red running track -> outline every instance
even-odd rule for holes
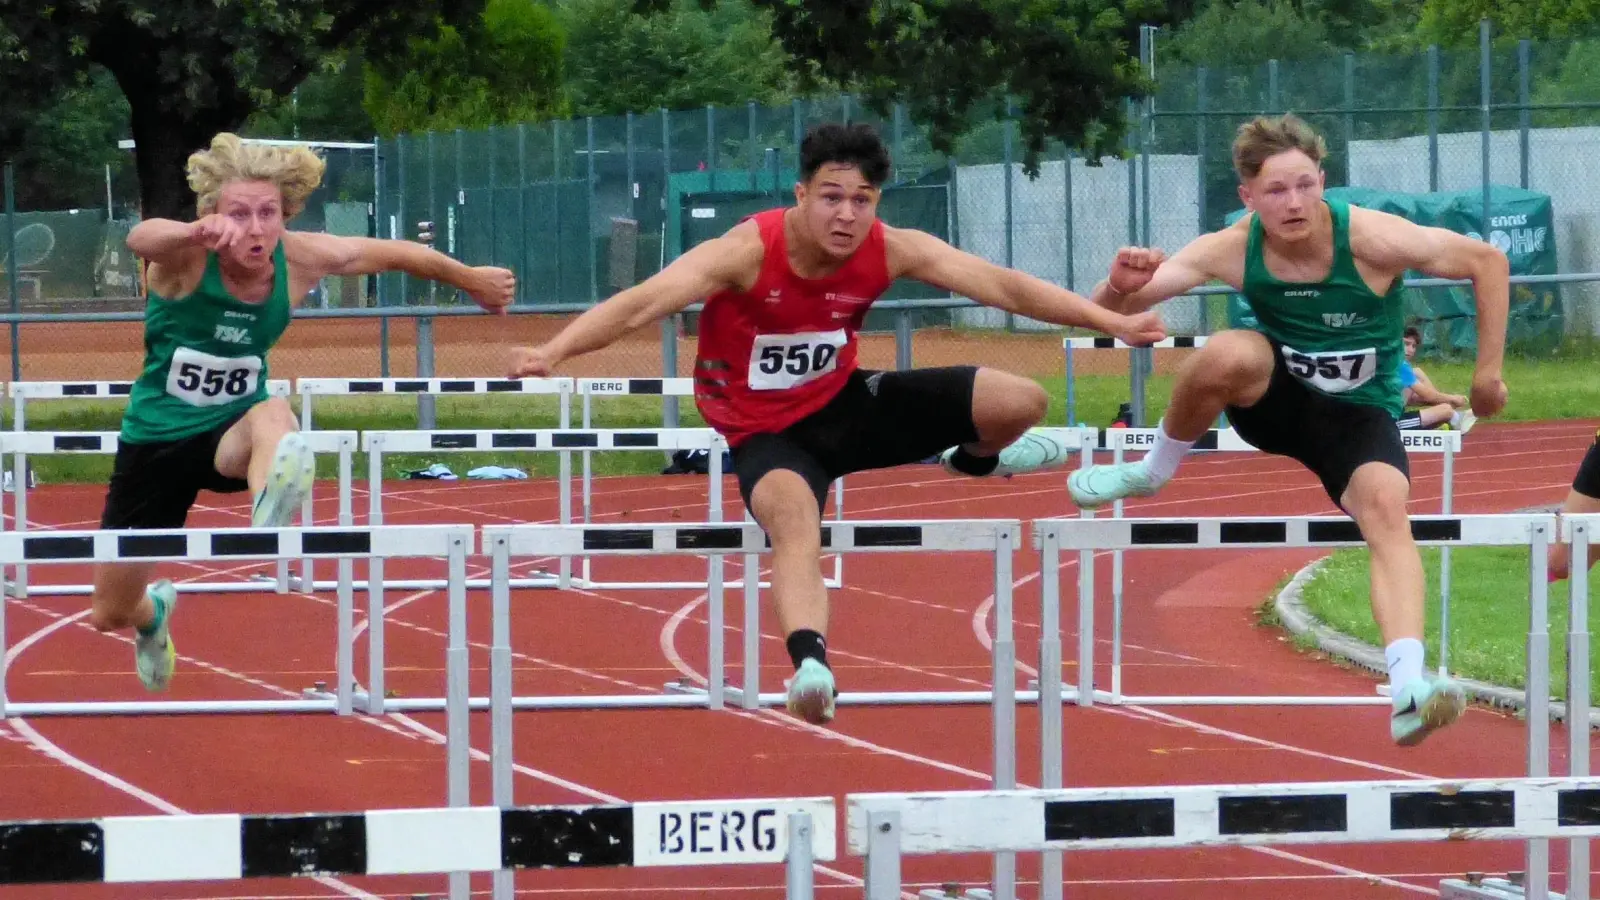
[[[0,720],[0,820],[189,812],[279,813],[441,805],[446,801],[442,714],[379,717],[260,716]],[[518,804],[810,795],[985,788],[992,768],[988,707],[844,708],[832,729],[811,728],[779,711],[522,712],[516,718]],[[1390,743],[1384,707],[1069,707],[1064,711],[1067,783],[1077,786],[1521,775],[1526,765],[1525,725],[1512,717],[1474,707],[1457,726],[1408,751]],[[1371,695],[1378,679],[1295,652],[1279,635],[1255,625],[1254,610],[1278,582],[1314,557],[1307,551],[1143,551],[1125,556],[1126,692]],[[1248,900],[1434,896],[1440,878],[1521,868],[1521,844],[1470,842],[1420,845],[1230,849],[1068,855],[1066,895],[1074,900],[1186,900],[1198,894]],[[911,554],[847,558],[844,588],[835,591],[830,653],[843,689],[977,689],[988,686],[993,573],[982,556]],[[667,680],[704,680],[707,625],[702,591],[525,591],[513,595],[517,693],[657,694]],[[171,699],[276,699],[332,678],[335,622],[331,595],[185,594],[174,624],[180,664]],[[36,597],[8,604],[8,695],[12,701],[142,699],[127,640],[90,630],[83,597]],[[1456,462],[1456,511],[1502,512],[1560,501],[1595,424],[1569,422],[1520,426],[1480,424]],[[1037,518],[1073,514],[1059,471],[997,482],[950,478],[932,466],[850,477],[845,508],[848,518]],[[1127,504],[1128,516],[1334,514],[1313,477],[1292,463],[1255,454],[1193,455],[1161,496]],[[595,896],[781,897],[782,872],[760,868],[539,871],[517,875],[519,896],[573,900]],[[554,521],[556,485],[535,482],[399,482],[385,486],[385,521],[393,523]],[[50,888],[53,898],[403,897],[445,890],[442,877]],[[445,601],[442,592],[390,592],[387,637],[391,687],[404,696],[443,696]],[[598,522],[705,521],[705,480],[692,476],[597,479],[594,503]],[[35,492],[36,527],[94,527],[104,489],[58,486]],[[1034,553],[1015,556],[1018,657],[1037,659],[1039,576]],[[908,859],[907,890],[948,881],[985,882],[987,856]],[[595,577],[704,577],[703,560],[598,559]],[[472,692],[487,693],[487,592],[472,592]],[[859,896],[860,859],[846,857],[818,868],[820,897]],[[1415,513],[1439,510],[1441,458],[1413,455]],[[1021,707],[1017,735],[1020,782],[1039,783],[1037,712]],[[779,691],[790,666],[764,609],[762,689]],[[207,495],[191,526],[238,526],[248,519],[239,499]],[[1109,661],[1110,565],[1097,565],[1101,661]],[[32,567],[30,582],[89,580],[85,568]],[[244,578],[264,565],[215,574],[193,565],[173,565],[174,578]],[[728,592],[729,656],[738,658],[740,594]],[[1037,856],[1019,859],[1022,897],[1037,895]],[[488,765],[474,762],[474,802],[489,802]],[[473,716],[474,748],[488,750],[487,715]],[[42,897],[37,888],[0,889],[0,900]],[[317,501],[318,524],[334,521],[331,497]],[[1075,648],[1070,598],[1063,646]],[[725,516],[740,515],[731,479]],[[1564,845],[1552,847],[1554,869],[1564,871]],[[389,576],[423,574],[391,563]],[[1062,573],[1069,599],[1076,572]]]

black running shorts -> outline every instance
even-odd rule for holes
[[[958,445],[978,440],[972,413],[972,400],[977,367],[959,366],[896,371],[855,370],[838,393],[825,406],[780,432],[751,434],[730,452],[742,497],[748,509],[752,489],[768,472],[778,469],[792,470],[804,478],[817,498],[819,509],[825,508],[827,491],[834,479],[859,471],[893,467],[923,460]]]
[[[1386,409],[1341,400],[1308,387],[1290,373],[1277,343],[1269,341],[1275,361],[1268,389],[1252,407],[1227,407],[1227,418],[1242,438],[1264,452],[1297,460],[1318,477],[1330,499],[1342,509],[1342,497],[1354,472],[1366,462],[1386,462],[1409,478],[1409,462],[1396,421]]]
[[[247,481],[224,476],[215,470],[215,456],[223,436],[241,418],[242,414],[206,432],[175,441],[137,444],[119,441],[100,525],[101,529],[173,529],[185,527],[188,513],[202,489],[224,494],[249,490]]]
[[[1600,499],[1600,432],[1597,432],[1580,464],[1572,485],[1574,491],[1587,497]]]

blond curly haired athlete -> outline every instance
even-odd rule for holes
[[[321,183],[325,163],[307,148],[248,143],[226,132],[188,159],[188,183],[196,195],[196,222],[149,219],[132,228],[126,244],[146,265],[145,359],[130,394],[100,525],[102,529],[182,529],[200,490],[253,493],[252,525],[275,528],[288,524],[310,487],[315,464],[286,399],[267,397],[267,355],[288,325],[292,311],[323,277],[397,271],[450,284],[468,293],[482,308],[501,314],[514,297],[515,277],[503,267],[469,267],[418,243],[286,231],[286,225]],[[148,690],[165,690],[174,672],[175,653],[169,630],[178,593],[169,579],[148,583],[154,567],[148,563],[110,563],[97,566],[90,622],[101,631],[135,630],[136,669]]]

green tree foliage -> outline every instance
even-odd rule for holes
[[[673,0],[667,10],[655,15],[640,15],[631,0],[562,0],[558,11],[567,36],[565,62],[567,94],[574,114],[602,116],[663,109],[678,110],[704,106],[783,102],[794,83],[787,54],[773,36],[771,14],[757,10],[746,0],[725,0],[711,9],[703,9],[693,0]]]
[[[904,102],[912,119],[926,125],[933,149],[947,153],[981,108],[1005,109],[993,99],[1004,94],[1015,98],[1025,172],[1037,176],[1037,163],[1051,138],[1082,149],[1092,158],[1117,152],[1126,124],[1124,100],[1149,88],[1136,59],[1138,26],[1170,21],[1174,8],[1155,0],[1080,0],[1069,4],[1031,0],[880,0],[872,3],[807,0],[754,0],[754,6],[772,13],[774,34],[793,59],[801,90],[826,81],[848,86],[882,116],[896,100]],[[660,12],[670,8],[671,0],[635,0],[636,8]],[[717,0],[698,0],[705,9],[715,8]]]
[[[479,15],[483,0],[393,0],[379,5],[361,0],[235,0],[226,3],[203,0],[0,0],[0,106],[0,155],[12,156],[27,133],[24,123],[96,65],[110,71],[128,101],[144,215],[186,218],[193,215],[192,198],[184,179],[184,159],[217,132],[239,128],[255,110],[291,93],[332,50],[361,45],[377,59],[409,38],[433,33],[441,21],[447,24]]]
[[[553,9],[535,0],[489,0],[481,16],[473,21],[440,28],[437,34],[408,40],[404,51],[368,65],[364,81],[364,105],[379,135],[387,137],[406,132],[445,131],[543,119],[566,114],[561,98],[563,34]]]
[[[25,210],[53,210],[105,206],[106,166],[115,175],[133,162],[127,152],[117,148],[117,141],[123,137],[129,110],[117,84],[104,69],[83,72],[51,101],[30,117],[18,151],[10,157],[14,165],[17,208]]]
[[[1444,46],[1475,46],[1479,40],[1480,20],[1489,19],[1496,37],[1505,40],[1541,40],[1570,37],[1587,31],[1600,21],[1600,0],[1423,0],[1415,36],[1421,45],[1435,43]]]

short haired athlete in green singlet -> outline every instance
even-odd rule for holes
[[[1476,416],[1495,415],[1506,401],[1502,361],[1509,297],[1509,264],[1506,255],[1489,243],[1324,197],[1324,140],[1301,119],[1290,115],[1258,118],[1240,127],[1233,149],[1240,196],[1250,212],[1234,225],[1200,237],[1169,258],[1146,248],[1124,248],[1091,299],[1123,313],[1141,310],[1215,280],[1244,293],[1259,326],[1219,332],[1185,362],[1151,451],[1139,462],[1082,468],[1069,476],[1069,489],[1078,506],[1089,508],[1126,496],[1150,496],[1172,477],[1181,457],[1224,411],[1241,437],[1264,452],[1295,459],[1316,474],[1330,499],[1355,520],[1371,552],[1371,605],[1386,646],[1392,696],[1391,737],[1403,747],[1417,744],[1433,731],[1455,721],[1464,709],[1464,692],[1451,679],[1423,675],[1424,576],[1408,515],[1409,463],[1395,419],[1403,407],[1399,371],[1404,357],[1402,279],[1408,269],[1443,278],[1472,280],[1477,308],[1477,362],[1469,399]]]
[[[484,308],[501,314],[514,297],[515,279],[509,269],[467,266],[418,243],[287,231],[286,225],[320,184],[325,163],[307,148],[249,144],[226,132],[188,159],[188,183],[197,195],[197,222],[151,219],[139,223],[126,238],[131,251],[146,262],[145,361],[129,397],[101,523],[103,529],[182,529],[200,490],[253,493],[252,525],[277,528],[289,524],[311,486],[315,464],[286,399],[267,396],[267,355],[289,323],[292,309],[325,277],[400,271],[454,285]],[[175,653],[169,628],[178,593],[168,579],[149,584],[152,563],[108,563],[97,566],[90,622],[101,631],[135,630],[136,669],[148,690],[165,690],[174,671]]]

